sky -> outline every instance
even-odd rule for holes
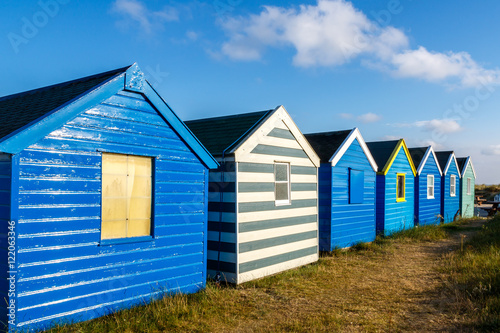
[[[496,0],[386,0],[382,1],[344,0],[255,1],[243,0],[174,1],[136,0],[92,1],[60,0],[3,0],[0,15],[0,64],[3,74],[0,80],[0,97],[118,68],[137,62],[150,82],[182,120],[186,120],[272,109],[280,105],[285,107],[303,133],[334,131],[358,127],[366,141],[405,139],[409,147],[433,146],[435,150],[453,150],[458,157],[471,156],[479,184],[500,184],[500,33],[500,2]]]

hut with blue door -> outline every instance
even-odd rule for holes
[[[441,184],[442,172],[438,161],[432,146],[427,147],[413,148],[409,149],[412,159],[417,170],[417,175],[415,179],[415,224],[420,225],[439,224],[441,221]]]
[[[460,204],[461,216],[465,218],[469,218],[474,216],[474,208],[475,186],[476,173],[470,156],[462,158],[457,158],[457,162],[459,167],[461,181],[460,182]]]
[[[306,134],[307,139],[321,159],[321,164],[319,170],[319,241],[320,251],[331,251],[337,248],[345,248],[363,242],[370,242],[374,240],[376,235],[375,204],[375,196],[376,174],[378,167],[365,142],[358,128],[350,130],[321,133]]]
[[[206,279],[208,168],[217,168],[217,163],[145,79],[141,70],[135,65],[6,97],[0,98],[0,157],[2,272],[1,294],[5,300],[1,306],[1,320],[11,330],[44,329],[57,322],[86,320],[107,314],[112,311],[140,304],[169,292],[193,293],[205,287]],[[12,263],[7,261],[7,241],[15,243]],[[10,293],[6,277],[15,277],[15,293]],[[9,225],[15,233],[14,239],[6,239]]]
[[[444,223],[448,223],[453,221],[460,216],[460,171],[454,151],[445,151],[443,152],[436,152],[436,155],[443,173],[442,178],[442,190],[441,213]]]
[[[318,218],[317,169],[320,163],[318,157],[283,106],[271,110],[189,121],[185,123],[219,162],[221,166],[218,170],[210,171],[208,263],[208,273],[210,277],[221,278],[232,283],[238,284],[310,263],[318,260]]]
[[[389,235],[397,231],[414,227],[414,202],[415,194],[414,179],[416,175],[416,171],[411,156],[404,139],[399,140],[368,142],[367,145],[379,168],[377,175],[376,186],[376,218],[377,232],[385,235]]]

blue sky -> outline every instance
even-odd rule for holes
[[[117,0],[111,1],[39,0],[10,1],[5,0],[0,13],[0,56],[3,75],[0,81],[0,96],[6,95],[109,70],[137,62],[155,87],[183,120],[270,109],[283,104],[304,133],[346,129],[358,126],[367,141],[405,137],[409,146],[433,145],[436,150],[454,150],[458,156],[471,155],[476,168],[478,183],[500,183],[500,136],[498,114],[500,107],[500,2],[493,0],[476,1],[456,0],[429,1],[425,0],[343,1],[339,0],[263,1],[234,0],[178,1]]]

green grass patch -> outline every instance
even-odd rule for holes
[[[393,234],[391,237],[395,239],[403,239],[409,241],[415,242],[432,241],[436,241],[444,239],[448,237],[448,234],[443,225],[429,225],[425,226],[418,226],[414,228],[410,229],[403,230],[399,232]]]
[[[443,270],[449,277],[450,287],[456,296],[461,308],[471,320],[471,325],[482,331],[500,331],[500,215],[485,224],[478,233],[464,243],[463,250],[455,252],[446,257],[445,264]]]

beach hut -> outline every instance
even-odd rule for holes
[[[319,242],[321,251],[331,251],[337,248],[349,247],[361,242],[370,242],[374,240],[376,235],[375,220],[375,192],[377,165],[358,129],[310,134],[305,134],[308,140],[321,159],[321,164],[319,170]]]
[[[414,227],[414,179],[416,175],[416,170],[405,142],[404,139],[396,140],[372,142],[366,143],[379,168],[376,180],[376,217],[377,233],[381,233],[385,235],[389,235],[394,232]]]
[[[454,151],[445,151],[443,152],[436,152],[436,156],[439,162],[442,172],[442,191],[441,214],[443,218],[443,222],[446,223],[452,222],[456,217],[460,216],[460,198],[461,194],[460,187],[460,172]]]
[[[470,156],[465,158],[457,158],[457,162],[459,167],[461,181],[460,182],[461,186],[460,193],[460,202],[461,216],[465,218],[469,218],[474,216],[474,209],[475,187],[475,183],[476,175],[472,161]]]
[[[273,110],[189,121],[187,125],[219,162],[221,166],[218,170],[210,172],[208,266],[209,276],[222,279],[237,284],[317,261],[318,257],[318,220],[317,169],[320,165],[318,157],[282,105]]]
[[[416,148],[409,148],[412,159],[417,170],[417,175],[415,179],[415,223],[418,225],[439,224],[441,221],[441,184],[442,172],[438,161],[432,146]]]
[[[0,201],[2,268],[2,321],[13,331],[45,329],[56,322],[70,322],[91,319],[115,310],[138,305],[171,292],[191,293],[204,288],[206,279],[206,248],[208,168],[217,168],[217,163],[148,83],[138,66],[135,65],[6,97],[0,98]]]

